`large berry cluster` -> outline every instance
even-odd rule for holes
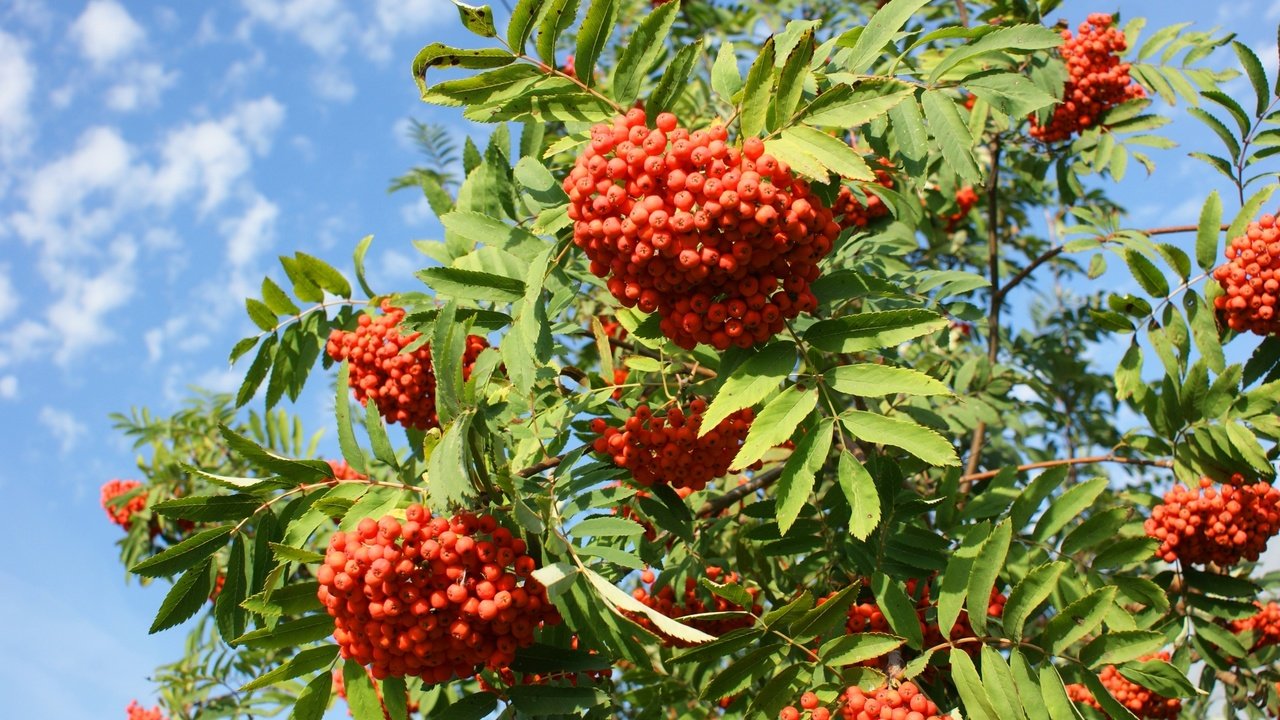
[[[1119,673],[1114,665],[1107,665],[1098,677],[1110,694],[1139,718],[1172,720],[1178,718],[1181,711],[1181,700],[1176,698],[1165,698],[1140,685],[1132,682]],[[1083,684],[1068,684],[1066,688],[1070,699],[1075,702],[1087,705],[1101,711],[1101,706],[1090,691]],[[1143,656],[1142,660],[1158,659],[1167,661],[1171,658],[1169,652],[1162,652],[1155,655]]]
[[[330,357],[339,362],[346,360],[350,362],[350,382],[355,398],[364,405],[372,398],[382,416],[389,422],[425,431],[439,426],[435,405],[436,382],[429,346],[424,344],[411,351],[403,350],[419,339],[420,333],[400,334],[399,326],[406,312],[383,299],[381,316],[360,315],[355,333],[334,328],[325,347]],[[488,344],[484,337],[468,336],[463,359],[463,376],[468,379],[476,357]]]
[[[131,528],[133,515],[145,510],[147,497],[145,492],[140,492],[124,502],[111,502],[117,498],[141,486],[140,481],[112,479],[103,485],[100,492],[100,501],[103,508],[112,522],[127,530]]]
[[[459,514],[451,519],[435,517],[416,503],[407,509],[404,524],[389,515],[380,520],[362,519],[355,531],[334,533],[323,565],[317,572],[319,598],[335,621],[335,636],[343,656],[370,666],[373,677],[417,676],[430,683],[470,677],[483,668],[499,669],[512,663],[516,649],[533,643],[536,628],[560,621],[542,586],[530,576],[537,566],[522,541],[488,515]]]
[[[1244,234],[1231,240],[1224,251],[1229,262],[1214,269],[1213,276],[1220,284],[1225,294],[1214,299],[1215,307],[1227,326],[1237,331],[1249,331],[1261,335],[1273,335],[1280,331],[1280,319],[1275,311],[1280,289],[1280,232],[1274,215],[1266,214],[1248,225]]]
[[[611,426],[602,418],[592,419],[591,430],[600,435],[593,441],[593,449],[598,453],[610,456],[617,465],[629,469],[636,483],[644,486],[667,484],[674,488],[689,488],[695,491],[703,490],[709,481],[726,474],[746,437],[754,417],[753,411],[749,408],[735,412],[702,437],[698,437],[707,403],[703,398],[695,398],[689,404],[687,411],[678,406],[672,406],[659,416],[646,405],[640,405],[624,423],[621,429]]]
[[[842,229],[866,227],[871,221],[889,215],[890,209],[879,196],[869,191],[864,192],[865,200],[860,200],[848,186],[841,185],[832,211],[839,217],[838,223]],[[893,169],[892,163],[881,157],[877,162],[881,167],[875,169],[875,183],[890,190],[895,187],[893,178],[886,168]]]
[[[608,278],[607,289],[624,305],[660,315],[663,334],[687,350],[702,342],[721,350],[733,345],[749,347],[782,331],[785,320],[817,307],[808,284],[819,276],[817,262],[829,252],[841,228],[803,180],[793,178],[786,163],[766,153],[761,139],[748,137],[741,148],[727,145],[728,133],[721,124],[689,133],[670,112],[659,115],[651,129],[642,110],[634,109],[610,124],[593,126],[591,140],[562,185],[570,200],[568,212],[574,223],[574,242],[586,252],[593,274]]]
[[[1127,46],[1124,34],[1112,25],[1112,15],[1092,12],[1074,35],[1068,30],[1061,31],[1064,43],[1059,50],[1069,72],[1061,103],[1056,106],[1049,125],[1040,126],[1033,115],[1030,131],[1032,136],[1046,143],[1063,141],[1082,130],[1094,126],[1105,111],[1128,100],[1146,96],[1144,89],[1131,80],[1129,64],[1120,62],[1119,55]]]
[[[954,232],[968,216],[980,198],[972,186],[967,185],[957,190],[955,197],[956,210],[945,216],[946,224],[944,230],[948,233]]]
[[[1253,632],[1254,642],[1250,648],[1251,652],[1267,646],[1280,645],[1280,605],[1275,602],[1268,602],[1265,606],[1260,603],[1254,602],[1259,612],[1246,618],[1232,621],[1229,625],[1233,633],[1240,634],[1248,632]]]
[[[923,695],[913,682],[904,682],[895,689],[883,686],[867,695],[860,687],[854,686],[847,689],[843,704],[839,707],[843,720],[948,720],[950,715],[941,715],[938,707],[934,702]]]
[[[126,709],[127,715],[127,720],[168,720],[165,716],[157,705],[149,710],[140,705],[136,699],[130,702]]]
[[[763,607],[755,601],[760,590],[747,587],[746,591],[754,603],[749,609],[701,587],[694,577],[685,577],[683,593],[678,595],[672,585],[667,583],[654,593],[652,587],[657,578],[651,570],[645,569],[640,577],[645,586],[638,587],[631,593],[635,599],[664,615],[675,619],[703,613],[748,611],[756,615],[763,613]],[[710,635],[720,636],[738,628],[751,626],[754,621],[748,616],[739,616],[710,619],[691,619],[687,624]],[[722,584],[738,583],[741,579],[737,572],[726,572],[718,566],[709,566],[704,573],[711,581]],[[660,635],[662,635],[645,615],[636,614],[631,617],[638,624]],[[662,636],[666,645],[679,646],[684,644],[679,639]]]
[[[1247,485],[1240,474],[1234,474],[1229,482],[1216,488],[1210,478],[1201,478],[1199,489],[1193,490],[1179,484],[1165,495],[1163,504],[1154,508],[1151,517],[1144,522],[1146,534],[1162,542],[1156,554],[1165,561],[1230,566],[1243,560],[1256,561],[1264,550],[1269,539],[1280,531],[1280,491],[1264,481]]]

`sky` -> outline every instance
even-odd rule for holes
[[[136,473],[131,444],[112,430],[107,414],[144,406],[164,415],[178,408],[190,384],[227,392],[237,386],[245,365],[228,368],[224,358],[235,340],[256,332],[241,308],[266,274],[283,279],[275,256],[301,249],[349,269],[351,249],[367,233],[377,236],[367,262],[375,290],[415,289],[412,271],[424,264],[409,241],[440,236],[440,228],[421,199],[408,192],[388,195],[386,184],[420,159],[405,133],[409,119],[445,123],[456,137],[488,134],[453,110],[421,105],[408,68],[416,50],[429,42],[466,42],[448,0],[241,0],[223,3],[0,0],[0,434],[8,451],[0,475],[16,555],[0,566],[0,617],[7,617],[6,651],[0,654],[0,688],[11,716],[82,720],[121,717],[130,699],[153,704],[150,671],[180,655],[184,630],[146,635],[164,588],[126,585],[114,544],[120,534],[97,505],[100,484]],[[1183,20],[1236,31],[1275,72],[1278,4],[1256,0],[1209,5],[1178,0],[1169,2],[1069,3],[1054,14],[1076,24],[1092,9],[1152,15],[1152,27]],[[1132,227],[1194,222],[1204,195],[1219,184],[1183,150],[1157,154],[1161,174],[1149,180],[1135,168],[1117,194],[1132,210]],[[329,422],[327,392],[306,394],[296,409],[312,429]],[[1205,135],[1178,110],[1177,135],[1202,146]],[[1227,91],[1248,98],[1247,84],[1239,80]]]

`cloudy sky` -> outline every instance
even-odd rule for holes
[[[117,718],[134,696],[151,704],[150,670],[179,655],[182,632],[146,636],[160,592],[125,585],[112,543],[119,536],[98,507],[97,489],[107,478],[131,476],[134,459],[128,444],[112,432],[106,414],[139,406],[170,413],[192,384],[222,390],[234,389],[244,368],[227,369],[224,358],[234,340],[254,332],[241,306],[266,273],[281,277],[275,255],[301,249],[346,267],[355,241],[372,232],[377,238],[368,260],[374,288],[411,289],[418,260],[409,240],[435,236],[439,229],[421,201],[407,193],[387,195],[386,182],[418,160],[404,133],[409,118],[447,123],[456,135],[485,132],[451,111],[420,105],[408,70],[414,51],[428,42],[458,40],[456,14],[448,0],[240,0],[220,3],[4,0],[0,4],[0,431],[8,455],[0,468],[0,490],[9,509],[13,556],[0,567],[0,617],[7,619],[7,650],[0,654],[0,687],[14,717]],[[1137,225],[1193,221],[1206,188],[1204,169],[1176,152],[1163,156],[1167,178],[1148,182],[1136,171],[1123,189]],[[1275,71],[1277,4],[1238,0],[1207,16],[1203,2],[1120,2],[1125,14],[1156,13],[1153,24],[1193,19],[1200,27],[1216,22],[1240,33]],[[307,398],[298,411],[315,426],[324,421],[324,398]],[[1115,8],[1072,3],[1060,12],[1075,24],[1089,10]]]

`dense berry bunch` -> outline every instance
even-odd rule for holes
[[[656,580],[654,573],[646,568],[640,577],[645,586],[638,587],[631,593],[635,599],[664,615],[675,619],[702,613],[748,611],[756,615],[763,613],[763,608],[756,600],[759,590],[753,587],[745,590],[754,602],[750,609],[734,603],[702,587],[694,577],[685,577],[683,593],[678,594],[671,584],[664,585],[654,593],[652,586]],[[753,621],[750,617],[740,616],[715,619],[693,619],[686,622],[690,626],[717,637],[739,628],[752,626]],[[718,566],[709,566],[705,572],[707,578],[718,584],[738,583],[741,579],[737,572],[726,572]],[[646,616],[637,614],[632,616],[634,621],[657,634],[661,634]],[[666,645],[679,646],[685,644],[677,639],[663,636]]]
[[[1250,648],[1251,652],[1267,646],[1280,645],[1280,605],[1275,602],[1268,602],[1265,606],[1255,601],[1258,611],[1255,615],[1242,619],[1232,621],[1230,625],[1232,632],[1239,634],[1252,631],[1254,635],[1254,642]]]
[[[922,694],[914,683],[906,682],[894,689],[884,686],[868,694],[856,686],[847,689],[843,703],[840,708],[841,715],[844,720],[946,720],[951,716],[941,715],[937,705]]]
[[[1182,704],[1180,699],[1163,697],[1142,686],[1132,682],[1121,675],[1114,665],[1107,665],[1098,677],[1110,694],[1139,718],[1175,720],[1179,716]],[[1090,691],[1083,684],[1068,684],[1066,688],[1070,699],[1075,702],[1087,705],[1101,711],[1101,706]],[[1158,659],[1167,661],[1171,658],[1169,652],[1162,652],[1155,655],[1145,656],[1142,660]]]
[[[574,222],[574,242],[586,252],[592,273],[606,278],[609,291],[624,305],[660,315],[663,333],[687,350],[702,342],[723,350],[731,345],[750,347],[782,331],[785,320],[817,307],[808,284],[819,276],[817,262],[829,252],[840,228],[804,181],[793,178],[786,164],[766,152],[759,138],[748,138],[741,149],[727,145],[728,133],[721,124],[689,133],[670,112],[659,115],[651,129],[642,110],[634,109],[610,124],[593,126],[591,140],[562,185],[570,200],[569,216]]]
[[[978,202],[979,198],[973,187],[967,185],[956,191],[955,201],[957,209],[953,212],[945,216],[946,222],[945,231],[949,233],[954,232],[963,222]]]
[[[1144,525],[1147,534],[1162,542],[1156,554],[1168,562],[1179,561],[1198,564],[1213,563],[1224,566],[1234,565],[1242,560],[1256,561],[1264,550],[1269,539],[1280,531],[1280,491],[1264,481],[1247,485],[1240,474],[1236,474],[1218,489],[1209,478],[1202,478],[1198,489],[1193,491],[1182,485],[1177,485],[1164,496],[1164,503],[1156,507]]]
[[[324,564],[318,571],[319,598],[335,621],[334,635],[344,656],[371,667],[373,677],[417,676],[430,683],[470,677],[484,667],[495,669],[511,664],[516,649],[532,644],[537,627],[559,622],[559,616],[546,597],[545,589],[531,575],[537,565],[522,541],[488,515],[459,514],[451,519],[432,517],[421,505],[409,506],[404,524],[389,515],[378,521],[363,519],[354,532],[336,532],[331,540]]]
[[[701,398],[696,398],[689,403],[687,411],[678,406],[667,408],[664,415],[657,415],[646,405],[640,405],[624,423],[621,429],[610,426],[601,418],[592,419],[591,430],[600,435],[594,440],[593,449],[598,453],[610,456],[617,465],[629,469],[636,483],[644,486],[667,484],[674,488],[689,488],[695,491],[703,490],[709,481],[726,474],[746,437],[754,416],[749,407],[731,415],[702,437],[698,437],[707,403]]]
[[[1092,13],[1074,35],[1068,30],[1061,31],[1064,42],[1059,51],[1069,71],[1062,102],[1056,106],[1050,124],[1041,127],[1033,115],[1030,131],[1031,136],[1047,143],[1063,141],[1084,129],[1094,126],[1107,110],[1128,100],[1146,96],[1144,89],[1131,80],[1129,64],[1120,62],[1119,55],[1127,47],[1124,33],[1112,26],[1113,16],[1103,13]]]
[[[779,716],[780,720],[799,720],[807,710],[812,720],[829,720],[831,712],[828,708],[822,707],[818,696],[811,691],[805,691],[799,701],[799,708],[792,706],[787,706],[782,709]]]
[[[126,709],[127,715],[127,720],[168,720],[158,706],[152,708],[148,710],[140,705],[137,700],[132,700]]]
[[[879,196],[869,191],[864,192],[865,200],[860,200],[848,186],[841,185],[837,197],[833,211],[839,218],[838,222],[841,229],[866,227],[871,221],[889,215],[889,208]],[[875,183],[891,190],[895,185],[893,178],[886,168],[892,169],[892,163],[882,157],[878,162],[881,167],[875,169]]]
[[[335,480],[344,481],[354,481],[367,480],[368,476],[358,472],[353,468],[344,460],[333,460],[331,459],[326,461],[333,471]]]
[[[145,510],[147,497],[145,492],[139,492],[124,503],[112,503],[114,499],[142,485],[139,481],[113,479],[102,485],[100,493],[100,502],[112,522],[119,525],[126,530],[130,529],[134,515]]]
[[[360,315],[356,332],[333,329],[327,343],[327,352],[336,361],[348,360],[350,364],[350,382],[355,398],[364,405],[371,398],[386,421],[425,431],[439,426],[435,405],[435,378],[429,345],[423,345],[412,351],[404,352],[405,348],[419,339],[421,333],[402,335],[398,328],[406,312],[384,300],[381,305],[383,315],[376,317],[366,314]],[[468,336],[463,359],[463,376],[468,378],[476,357],[488,344],[484,337]]]
[[[1249,224],[1244,234],[1231,240],[1224,251],[1229,262],[1214,269],[1213,276],[1220,284],[1225,294],[1215,298],[1214,304],[1224,323],[1234,330],[1242,332],[1247,330],[1260,335],[1272,335],[1280,332],[1280,318],[1276,312],[1277,297],[1280,297],[1280,230],[1273,215],[1268,214]]]

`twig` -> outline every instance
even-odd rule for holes
[[[758,474],[746,483],[735,487],[724,494],[703,504],[696,515],[702,518],[714,517],[737,502],[761,489],[766,489],[778,480],[782,476],[783,465],[776,467]]]
[[[1127,458],[1110,454],[1104,455],[1062,459],[1036,462],[1017,466],[1016,471],[1020,473],[1029,470],[1062,466],[1071,466],[1084,464],[1113,463],[1165,468],[1172,468],[1174,463],[1170,460],[1153,460],[1137,458]],[[969,483],[992,478],[999,474],[1002,470],[994,470],[967,474],[961,477],[961,483]]]
[[[992,144],[991,172],[986,189],[988,206],[987,211],[988,268],[991,291],[991,303],[988,319],[988,359],[992,367],[997,363],[999,349],[1000,313],[1003,298],[1000,287],[999,265],[1000,261],[999,244],[999,171],[1002,146],[998,135]],[[986,423],[981,420],[975,428],[965,472],[972,474],[977,470],[986,433]],[[958,489],[961,498],[968,494],[971,485],[962,480]]]
[[[533,465],[520,470],[516,474],[521,477],[527,478],[560,465],[562,461],[562,456],[553,456]]]
[[[956,6],[959,17],[960,26],[968,28],[969,24],[969,12],[965,0],[956,0]]]

